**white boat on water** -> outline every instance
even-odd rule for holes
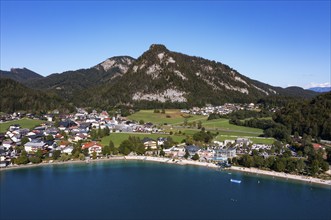
[[[241,183],[241,180],[230,179],[231,182],[237,183]]]

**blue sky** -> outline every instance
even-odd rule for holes
[[[222,62],[251,78],[276,86],[286,87],[290,85],[305,87],[322,84],[326,85],[330,84],[330,1],[171,1],[49,1],[1,1],[1,46],[0,70],[8,70],[13,67],[25,67],[43,75],[91,67],[112,56],[127,55],[137,58],[154,43],[164,44],[170,50]]]

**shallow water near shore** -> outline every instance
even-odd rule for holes
[[[331,188],[304,183],[282,180],[275,178],[237,172],[221,172],[215,169],[193,166],[183,166],[143,161],[102,161],[104,162],[55,165],[4,171],[0,173],[0,188],[1,192],[0,219],[143,219],[293,219],[331,219]],[[230,182],[230,178],[241,180],[240,184]]]

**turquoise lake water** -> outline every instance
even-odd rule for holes
[[[0,219],[331,219],[331,188],[312,185],[311,184],[235,172],[229,173],[203,167],[185,166],[138,161],[108,161],[85,164],[52,165],[40,167],[5,171],[0,173]],[[240,184],[230,182],[230,178],[241,180]]]

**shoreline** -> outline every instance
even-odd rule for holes
[[[308,176],[297,175],[280,172],[263,170],[256,168],[249,168],[243,167],[233,166],[224,170],[240,171],[239,172],[254,174],[268,176],[270,176],[285,179],[287,179],[304,182],[309,183],[317,184],[327,186],[331,186],[331,180],[325,180]]]
[[[213,163],[195,161],[183,159],[176,159],[159,157],[145,156],[113,156],[115,157],[97,159],[95,160],[84,161],[80,160],[71,160],[63,162],[57,162],[59,161],[54,162],[35,164],[19,165],[9,166],[11,167],[0,168],[0,172],[3,171],[10,170],[23,169],[37,167],[41,167],[49,165],[77,164],[80,163],[92,163],[104,161],[123,160],[134,160],[155,162],[182,165],[188,165],[199,166],[216,169],[220,167]],[[326,180],[315,178],[314,177],[297,175],[278,172],[272,171],[263,170],[255,168],[248,168],[244,167],[232,166],[223,170],[231,170],[246,173],[261,175],[270,176],[285,179],[289,179],[307,183],[310,183],[327,186],[331,186],[331,180]]]

